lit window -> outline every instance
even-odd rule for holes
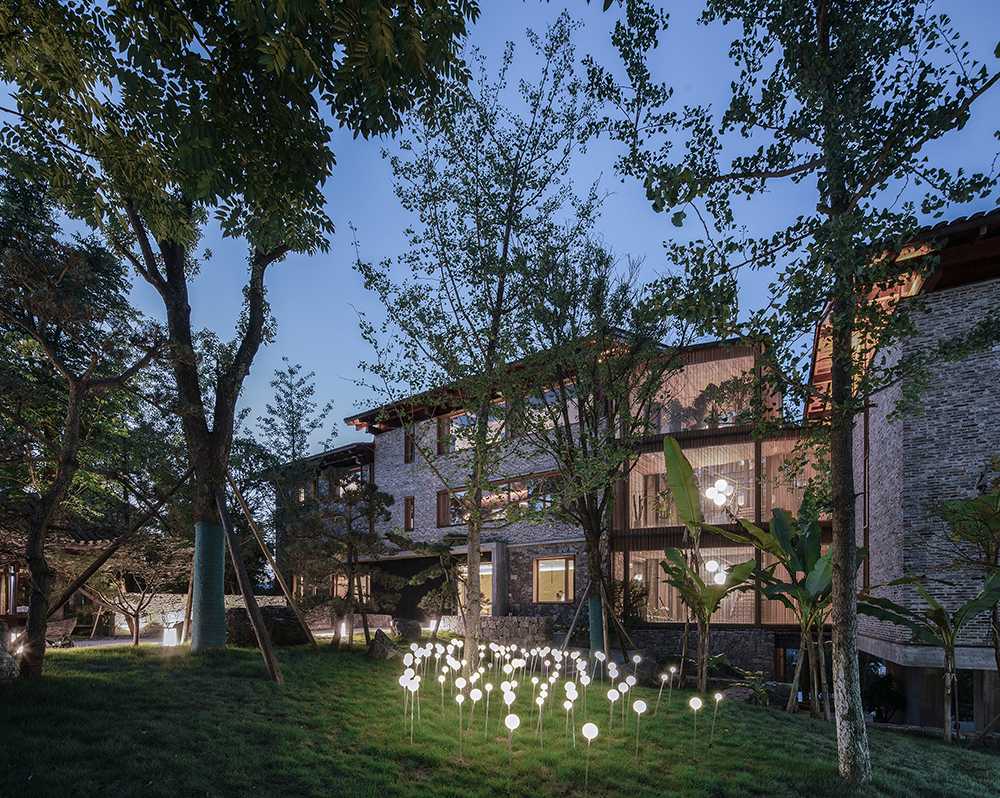
[[[437,525],[441,527],[465,525],[468,520],[466,510],[464,506],[465,491],[458,491],[453,494],[448,491],[439,491],[437,498]]]
[[[409,463],[413,462],[415,458],[415,450],[414,429],[412,425],[405,427],[404,440],[404,462]]]
[[[548,603],[574,601],[574,557],[568,557],[538,558],[534,560],[533,599],[534,603]]]

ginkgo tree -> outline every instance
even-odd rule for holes
[[[334,228],[324,209],[323,185],[335,166],[324,104],[340,124],[366,137],[398,129],[405,111],[427,102],[443,82],[466,75],[458,46],[479,8],[470,0],[349,0],[343,3],[202,3],[189,0],[108,3],[86,0],[75,3],[20,2],[0,15],[0,74],[11,97],[4,105],[0,151],[15,170],[47,182],[64,209],[102,232],[111,245],[161,297],[165,311],[178,411],[195,477],[194,522],[196,527],[193,649],[225,647],[223,579],[224,535],[215,495],[225,488],[238,397],[256,354],[272,335],[273,323],[266,300],[265,273],[289,254],[325,251]],[[210,215],[224,236],[247,243],[242,311],[232,340],[219,346],[209,361],[198,361],[193,343],[191,284],[201,267],[199,238]]]

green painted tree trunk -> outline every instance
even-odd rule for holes
[[[222,523],[196,522],[192,624],[191,648],[196,651],[213,648],[226,648],[226,631],[224,597],[225,538]]]

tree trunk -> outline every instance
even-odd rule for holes
[[[819,676],[821,691],[823,714],[824,719],[828,722],[832,720],[832,716],[830,696],[828,687],[829,683],[826,666],[824,630],[822,625],[817,625],[818,631],[818,644]]]
[[[808,651],[809,667],[810,701],[810,716],[816,719],[820,715],[819,692],[819,671],[815,646],[813,638],[813,630],[810,628],[806,641]]]
[[[710,644],[710,626],[708,621],[696,613],[696,618],[698,630],[698,673],[697,688],[698,692],[703,694],[707,693],[707,673]]]
[[[137,646],[139,645],[140,635],[140,626],[141,622],[140,613],[137,609],[132,617],[131,623],[132,645]]]
[[[481,510],[481,497],[478,510],[468,524],[467,584],[465,610],[465,641],[462,658],[467,662],[464,674],[467,679],[478,668],[480,629],[482,602],[480,581],[481,559],[481,521],[479,517]],[[476,493],[482,495],[477,486]]]
[[[83,401],[87,391],[86,385],[71,380],[68,387],[67,408],[63,431],[63,439],[55,476],[48,490],[38,499],[28,524],[26,547],[26,561],[31,579],[26,627],[20,665],[20,674],[25,677],[41,677],[45,653],[45,636],[49,613],[49,603],[55,575],[45,556],[45,546],[48,530],[68,492],[79,466],[78,454]]]
[[[856,531],[855,491],[853,456],[853,422],[854,414],[852,364],[855,301],[849,276],[839,276],[831,313],[832,354],[831,359],[831,412],[830,451],[832,515],[833,527],[831,547],[832,567],[831,616],[832,620],[834,701],[837,731],[839,770],[841,777],[856,783],[869,783],[871,779],[871,761],[861,697],[858,649]]]
[[[943,725],[943,738],[946,743],[952,742],[952,705],[951,701],[952,693],[953,655],[952,653],[945,651],[944,684]]]
[[[799,686],[803,664],[805,659],[806,633],[805,629],[800,629],[800,647],[794,672],[789,699],[786,705],[786,713],[796,713],[798,709],[798,698]]]

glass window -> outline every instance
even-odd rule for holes
[[[492,563],[488,558],[492,555],[488,552],[483,552],[480,568],[481,615],[492,615],[493,574]],[[459,571],[460,576],[459,587],[459,600],[464,607],[466,601],[466,583],[468,572],[467,566],[460,566]]]
[[[564,557],[540,558],[534,560],[533,597],[534,603],[548,603],[574,601],[574,556]]]
[[[753,521],[755,517],[754,495],[754,443],[750,442],[684,449],[684,453],[691,464],[701,499],[701,508],[704,522],[715,525],[733,523],[733,516]],[[630,527],[634,529],[677,526],[681,524],[676,514],[666,478],[663,453],[642,453],[629,476],[629,499]]]
[[[404,463],[412,463],[415,458],[415,450],[414,429],[412,425],[405,427],[404,438]]]
[[[645,607],[646,621],[654,623],[681,623],[686,619],[687,609],[681,600],[679,592],[666,581],[664,572],[660,564],[664,558],[662,550],[630,552],[629,557],[629,580],[645,585],[647,598]],[[700,553],[702,564],[700,576],[708,584],[717,577],[723,578],[730,567],[756,557],[754,547],[734,545],[714,548],[702,547]],[[745,592],[732,592],[724,598],[712,618],[713,623],[750,625],[755,623],[755,591],[749,590]]]
[[[464,504],[465,491],[457,491],[453,495],[447,491],[440,491],[437,496],[438,522],[438,527],[466,525],[468,519]]]
[[[414,521],[414,501],[416,499],[412,496],[408,496],[404,498],[404,531],[413,531],[415,526]]]
[[[715,350],[689,353],[683,370],[666,377],[661,395],[649,407],[650,421],[659,424],[659,431],[665,433],[713,427],[729,426],[746,421],[750,405],[750,391],[742,385],[744,375],[755,367],[755,355],[746,347],[735,347],[729,351]],[[712,359],[701,362],[694,362],[711,355]]]

